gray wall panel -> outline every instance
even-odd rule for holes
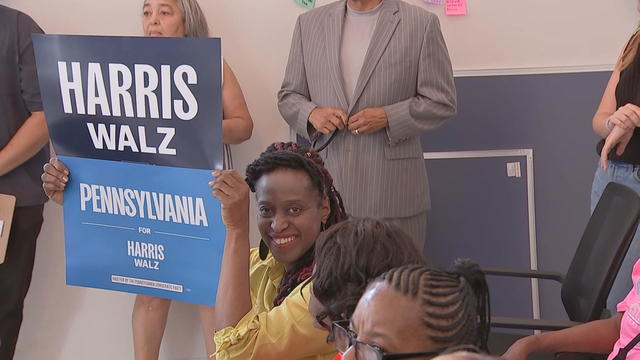
[[[507,268],[518,268],[529,262],[528,222],[527,207],[526,158],[523,156],[509,157],[475,158],[426,160],[427,169],[432,174],[430,184],[436,191],[432,191],[432,208],[427,223],[426,255],[429,261],[437,266],[448,268],[455,257],[470,258],[484,266]],[[531,292],[531,282],[525,279],[513,279],[501,277],[488,277],[491,294],[491,306],[495,315],[528,317],[532,317]],[[506,177],[505,162],[520,162],[522,166],[522,178]]]
[[[490,150],[532,148],[534,153],[535,195],[539,268],[566,272],[589,215],[590,188],[596,161],[595,145],[597,140],[591,129],[591,119],[599,102],[610,72],[585,72],[561,74],[461,77],[456,79],[459,103],[458,114],[442,127],[422,135],[424,151]],[[543,317],[564,316],[564,311],[560,303],[559,286],[541,281],[541,312]],[[438,192],[433,185],[430,191]]]

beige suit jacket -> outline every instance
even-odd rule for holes
[[[388,116],[388,127],[375,133],[355,135],[345,130],[339,132],[333,141],[322,154],[339,190],[343,196],[348,213],[353,216],[394,217],[408,217],[424,211],[429,207],[428,184],[420,140],[421,133],[439,126],[456,112],[456,96],[451,65],[437,16],[423,9],[398,0],[383,0],[381,12],[358,79],[352,102],[348,103],[344,91],[339,59],[342,27],[347,3],[343,0],[320,7],[300,15],[295,26],[285,77],[278,95],[278,106],[283,117],[296,132],[306,138],[317,135],[313,129],[309,134],[308,120],[310,112],[316,107],[337,107],[345,110],[350,116],[365,108],[382,107]]]

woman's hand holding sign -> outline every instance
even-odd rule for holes
[[[242,177],[235,170],[213,171],[214,180],[209,183],[212,189],[213,196],[220,201],[222,210],[221,214],[224,224],[228,230],[244,230],[248,231],[249,219],[249,187]]]
[[[45,164],[43,168],[44,171],[41,177],[43,184],[43,188],[45,193],[48,198],[61,205],[63,204],[63,192],[69,179],[68,177],[70,173],[66,166],[56,158],[51,158],[48,163]]]
[[[214,180],[208,183],[212,189],[213,196],[221,202],[221,215],[226,228],[226,235],[216,302],[216,306],[224,311],[215,311],[214,329],[222,329],[229,326],[235,326],[238,322],[252,307],[249,283],[249,255],[250,251],[249,238],[249,186],[235,170],[213,171]]]

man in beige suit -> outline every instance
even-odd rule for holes
[[[331,142],[322,153],[339,191],[343,194],[347,211],[351,216],[387,218],[399,224],[411,234],[420,249],[424,246],[426,227],[426,211],[429,205],[428,185],[420,140],[421,132],[435,128],[455,114],[456,97],[450,61],[437,16],[423,9],[398,0],[341,0],[300,15],[295,26],[289,58],[283,83],[278,95],[280,113],[297,133],[310,140],[318,140],[318,145],[327,142],[335,131]]]

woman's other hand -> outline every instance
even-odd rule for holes
[[[41,175],[42,185],[45,193],[48,198],[61,205],[63,204],[63,193],[69,179],[69,170],[63,163],[56,158],[51,158],[48,163],[45,164],[43,168],[43,174]]]
[[[603,169],[607,169],[608,165],[608,155],[617,144],[616,151],[616,155],[622,155],[632,136],[634,131],[635,127],[628,129],[616,125],[612,130],[608,136],[606,137],[605,142],[600,155],[600,165]]]
[[[228,230],[248,230],[249,222],[249,187],[242,177],[234,170],[224,170],[222,171],[216,171],[212,173],[215,179],[209,183],[213,196],[221,202],[221,215],[225,225]]]

